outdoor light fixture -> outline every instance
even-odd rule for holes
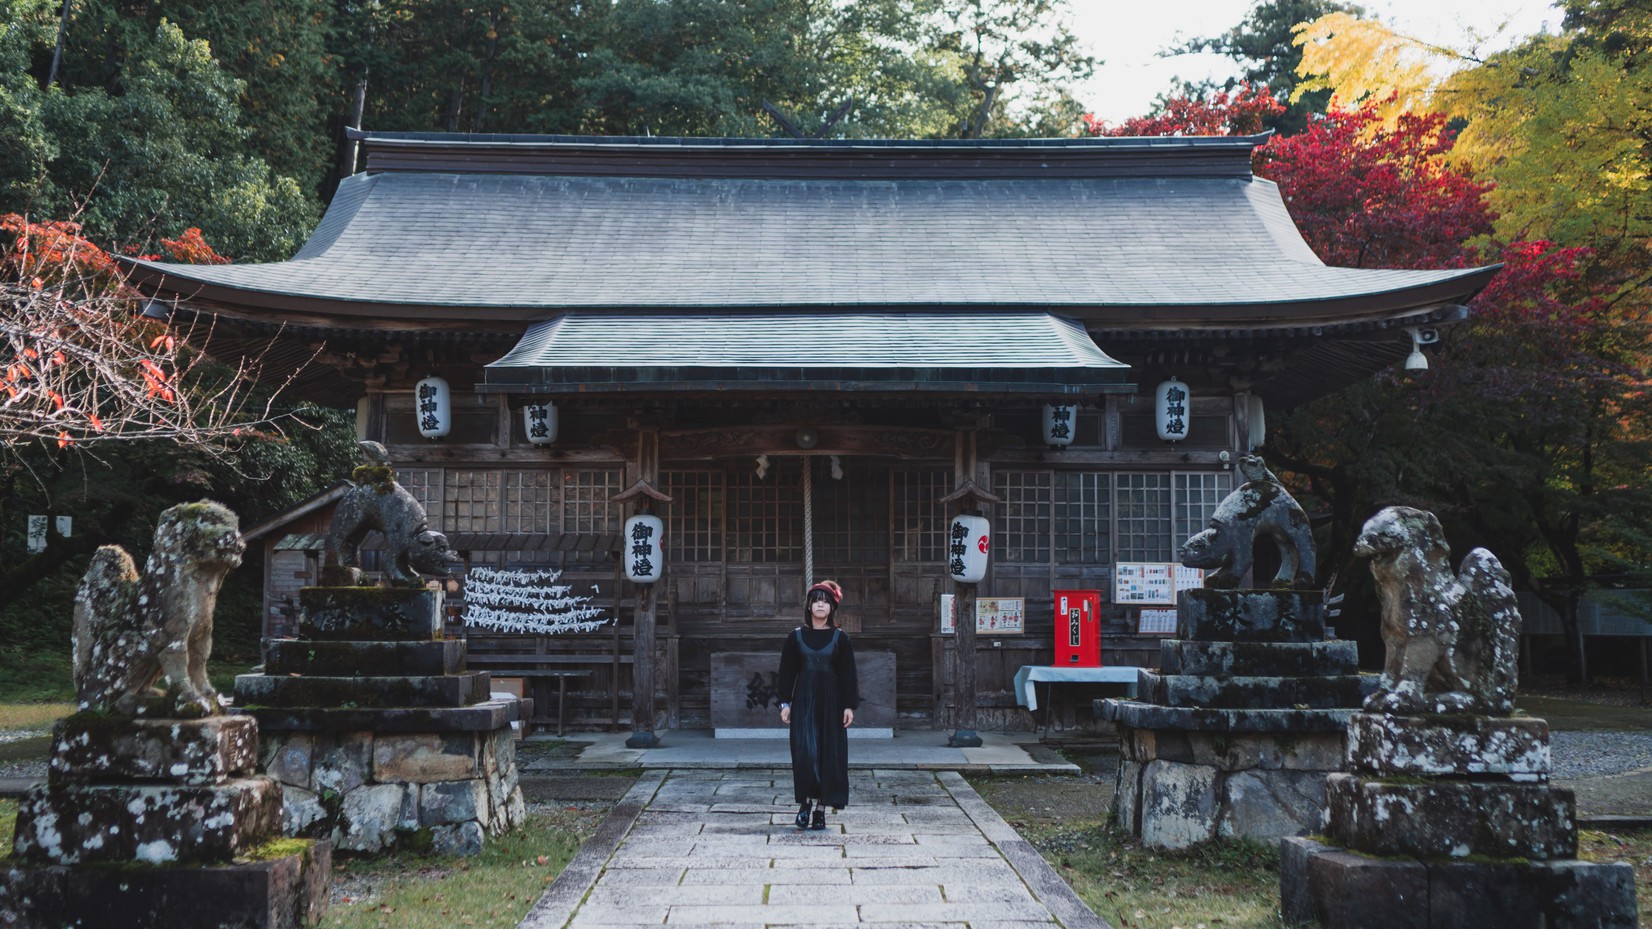
[[[948,569],[949,576],[956,582],[972,584],[978,583],[985,578],[990,548],[990,524],[986,518],[978,515],[961,514],[952,518],[947,539]]]
[[[452,418],[451,395],[448,383],[440,376],[432,375],[419,381],[415,388],[415,413],[420,434],[427,439],[436,440],[448,436],[451,426]]]
[[[622,542],[624,549],[624,572],[627,579],[634,583],[645,585],[652,584],[659,580],[663,567],[663,520],[647,512],[630,517],[625,523]]]
[[[805,426],[797,430],[795,437],[796,444],[801,449],[812,449],[818,444],[819,438],[817,431],[810,427]]]
[[[1173,376],[1159,384],[1155,391],[1155,427],[1158,438],[1170,442],[1185,440],[1188,434],[1190,403],[1190,394],[1185,384]]]
[[[529,404],[523,407],[524,425],[526,437],[531,444],[538,446],[550,445],[556,441],[558,429],[558,414],[554,403],[546,402],[535,404]]]
[[[1072,443],[1076,424],[1076,406],[1061,404],[1045,404],[1043,408],[1043,422],[1042,439],[1052,449],[1064,448]]]
[[[1410,334],[1412,341],[1412,350],[1404,362],[1404,371],[1423,371],[1428,369],[1429,365],[1427,358],[1421,350],[1422,346],[1436,343],[1439,339],[1438,330],[1430,328],[1412,327],[1407,327],[1406,331]]]

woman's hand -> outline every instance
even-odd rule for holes
[[[790,707],[789,706],[782,706],[780,713],[780,718],[783,725],[789,725],[790,719]]]
[[[854,716],[854,711],[846,707],[843,712],[843,725],[846,729],[852,724]]]

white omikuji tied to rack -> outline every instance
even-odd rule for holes
[[[545,635],[594,631],[608,622],[603,609],[590,606],[592,595],[573,595],[571,586],[558,583],[561,572],[554,570],[501,570],[474,566],[465,577],[463,623],[468,627],[500,632]],[[593,584],[592,594],[599,592]]]

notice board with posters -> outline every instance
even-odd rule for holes
[[[976,607],[976,634],[995,635],[1016,635],[1025,633],[1025,598],[1001,598],[979,597],[975,599]],[[953,634],[955,626],[955,615],[954,598],[953,594],[942,594],[941,599],[941,634]]]

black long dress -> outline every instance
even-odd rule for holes
[[[777,683],[781,699],[791,703],[790,740],[795,799],[800,804],[811,798],[838,810],[848,806],[847,732],[843,724],[843,709],[858,709],[858,681],[852,646],[847,635],[835,628],[820,630],[801,626],[785,639]]]

